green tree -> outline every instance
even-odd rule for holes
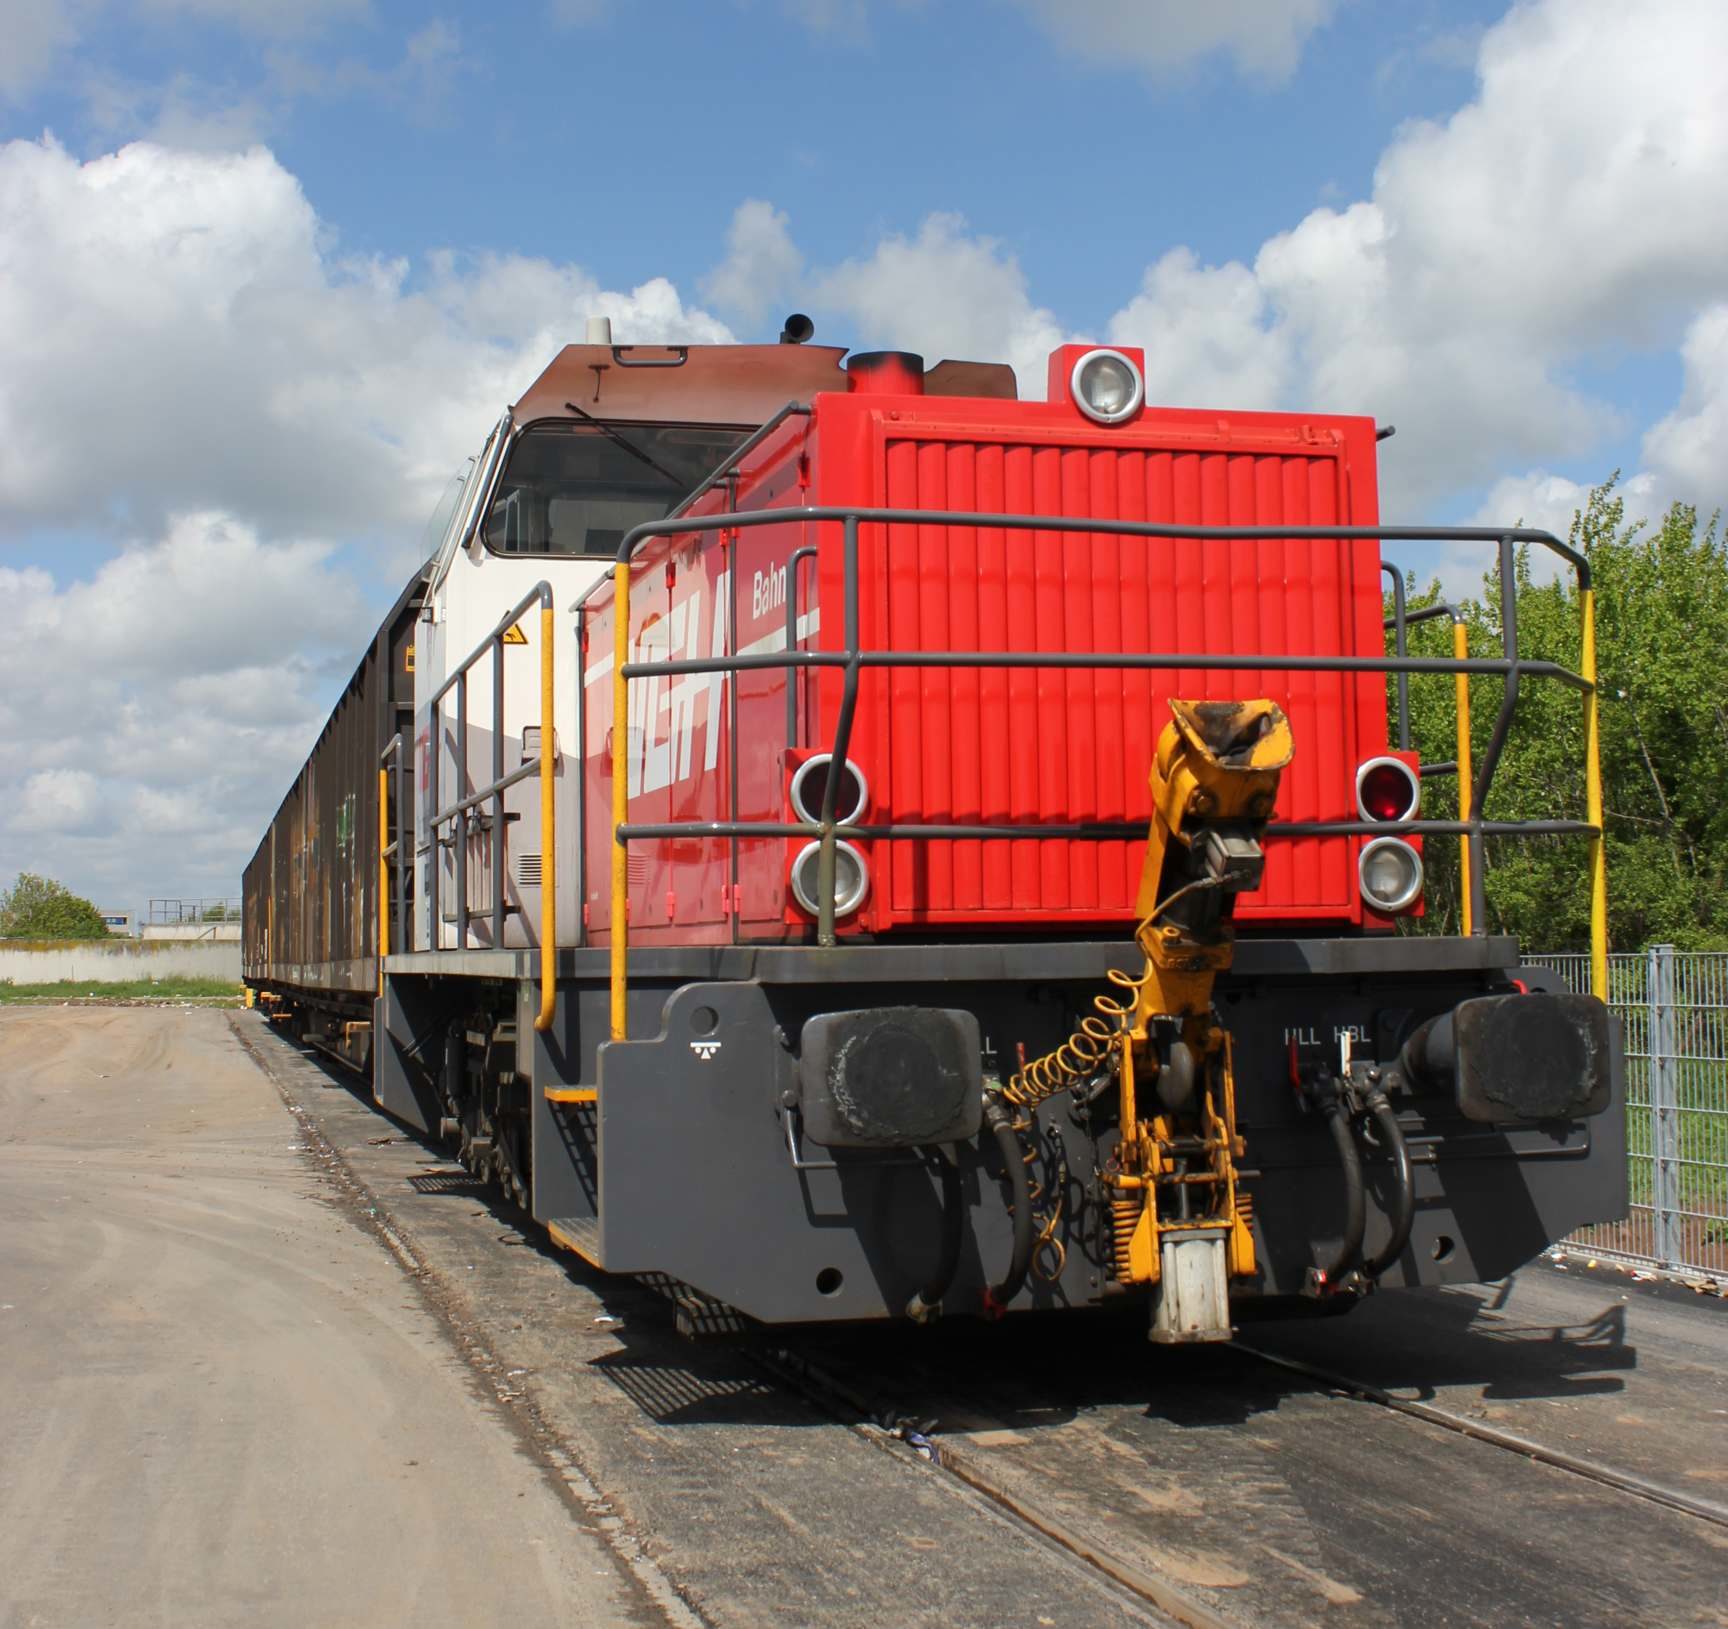
[[[1628,522],[1611,478],[1574,517],[1569,541],[1590,560],[1595,587],[1611,943],[1624,950],[1663,940],[1691,948],[1728,948],[1728,594],[1728,559],[1717,518],[1701,527],[1695,509],[1677,504],[1652,527]],[[1577,692],[1550,679],[1527,676],[1520,687],[1516,717],[1484,812],[1496,819],[1584,818],[1583,709]],[[1490,930],[1514,933],[1532,949],[1584,948],[1589,933],[1585,843],[1579,838],[1489,839],[1485,884]],[[1526,548],[1518,556],[1514,590],[1520,653],[1579,669],[1581,604],[1569,571],[1555,582]],[[1415,676],[1410,684],[1413,739],[1425,761],[1452,759],[1457,751],[1452,678]],[[1428,918],[1412,931],[1459,931],[1457,843],[1444,839],[1428,843]],[[1503,623],[1498,573],[1488,573],[1479,599],[1463,603],[1472,656],[1500,655]],[[1473,756],[1480,766],[1504,689],[1499,679],[1477,678],[1471,686]],[[1450,655],[1451,627],[1442,620],[1410,629],[1413,654]],[[1446,819],[1457,812],[1456,782],[1431,778],[1424,782],[1424,813]],[[1412,607],[1438,597],[1435,584]]]
[[[11,890],[0,891],[0,938],[86,939],[107,937],[108,929],[97,907],[49,878],[22,872]]]

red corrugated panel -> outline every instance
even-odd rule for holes
[[[898,649],[1345,653],[1378,647],[1378,557],[1375,545],[1291,540],[1226,543],[899,526],[886,539],[886,643]],[[885,815],[897,821],[1145,821],[1149,760],[1172,694],[1225,699],[1271,695],[1290,712],[1298,748],[1279,803],[1280,819],[1349,818],[1360,739],[1384,713],[1382,679],[1274,672],[892,671]],[[1223,525],[1336,524],[1351,520],[1342,448],[1330,437],[1279,452],[1026,445],[926,433],[890,437],[883,446],[884,501],[893,507],[996,510]],[[1046,842],[893,844],[887,904],[896,920],[1115,918],[1132,911],[1140,877],[1140,842]],[[1356,915],[1352,840],[1307,838],[1273,845],[1264,889],[1239,914],[1337,919]]]

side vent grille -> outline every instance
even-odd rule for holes
[[[542,856],[538,853],[525,853],[514,856],[515,877],[518,885],[525,887],[540,887],[542,878]]]

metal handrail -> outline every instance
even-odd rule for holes
[[[809,416],[813,409],[807,404],[789,401],[727,454],[720,464],[679,501],[666,518],[674,519],[685,515],[700,498],[730,476],[736,474],[742,459],[759,446],[788,419],[795,416]]]
[[[818,944],[835,944],[835,845],[846,834],[914,839],[1119,836],[1117,829],[1092,827],[843,826],[834,818],[855,713],[860,675],[865,666],[1243,670],[1481,674],[1502,676],[1505,694],[1478,773],[1461,773],[1461,799],[1468,786],[1467,814],[1458,821],[1276,823],[1269,835],[1408,833],[1463,836],[1470,849],[1471,931],[1480,937],[1487,913],[1482,895],[1482,844],[1486,835],[1584,834],[1591,841],[1592,963],[1606,980],[1606,920],[1592,580],[1588,558],[1544,530],[1529,528],[1366,526],[1203,526],[1108,519],[813,505],[807,508],[678,515],[632,527],[619,544],[612,575],[615,610],[613,685],[610,1018],[613,1039],[627,1039],[628,897],[627,845],[632,839],[696,833],[714,838],[814,834],[821,843],[818,873]],[[1160,538],[1206,542],[1270,540],[1496,542],[1504,603],[1513,585],[1516,544],[1543,546],[1571,565],[1580,589],[1583,630],[1580,672],[1519,655],[1515,611],[1503,613],[1503,656],[1472,659],[1455,644],[1454,658],[1280,656],[1267,653],[917,652],[863,651],[859,631],[859,529],[864,524],[935,526]],[[631,825],[627,815],[628,684],[632,678],[799,667],[842,669],[843,685],[820,818],[815,822],[714,822]],[[630,647],[630,580],[633,555],[651,539],[706,531],[837,521],[843,528],[843,628],[840,649],[641,662],[623,660]],[[1517,705],[1520,676],[1555,678],[1582,692],[1586,709],[1586,821],[1489,822],[1480,817]]]
[[[456,775],[458,790],[467,782],[467,687],[469,670],[490,651],[493,661],[492,708],[492,781],[443,808],[436,807],[441,746],[435,739],[430,745],[427,798],[434,809],[428,820],[432,851],[429,888],[432,949],[439,950],[439,829],[453,821],[458,932],[465,944],[468,923],[466,850],[469,812],[490,800],[492,804],[492,915],[494,947],[503,946],[506,827],[502,795],[510,787],[538,773],[541,795],[541,853],[540,1006],[533,1026],[541,1033],[551,1028],[556,1007],[556,872],[554,699],[555,691],[553,598],[550,582],[541,579],[432,694],[427,706],[436,736],[444,697],[456,690]],[[540,750],[509,774],[503,771],[504,638],[535,603],[541,611],[541,665]]]
[[[1401,657],[1408,655],[1407,632],[1409,625],[1447,615],[1452,621],[1454,659],[1461,663],[1468,660],[1468,625],[1462,609],[1442,598],[1412,613],[1407,610],[1403,573],[1398,567],[1382,562],[1382,572],[1391,576],[1395,614],[1382,625],[1395,635],[1395,652]],[[1421,765],[1421,775],[1456,774],[1459,781],[1459,819],[1468,823],[1473,803],[1471,724],[1468,673],[1460,669],[1455,675],[1455,713],[1456,757],[1451,764]],[[1479,869],[1472,864],[1472,847],[1468,833],[1460,837],[1460,894],[1461,928],[1466,937],[1474,934],[1476,915],[1473,881]],[[1401,673],[1398,680],[1399,734],[1401,750],[1410,751],[1410,726],[1408,676]]]
[[[393,758],[400,773],[403,738],[397,731],[379,754],[378,787],[378,818],[379,860],[376,946],[378,994],[382,996],[385,990],[385,962],[390,948],[389,905],[389,860],[401,852],[401,840],[390,838],[389,817],[389,795],[390,765]]]

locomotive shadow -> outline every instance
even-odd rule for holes
[[[1477,1295],[1466,1289],[1411,1289],[1375,1297],[1338,1324],[1245,1327],[1244,1340],[1263,1350],[1372,1384],[1410,1401],[1432,1401],[1447,1389],[1469,1388],[1486,1401],[1559,1400],[1625,1392],[1639,1365],[1639,1350],[1630,1337],[1626,1303],[1609,1298],[1589,1317],[1562,1323],[1508,1319],[1503,1314],[1516,1295],[1517,1274]]]

